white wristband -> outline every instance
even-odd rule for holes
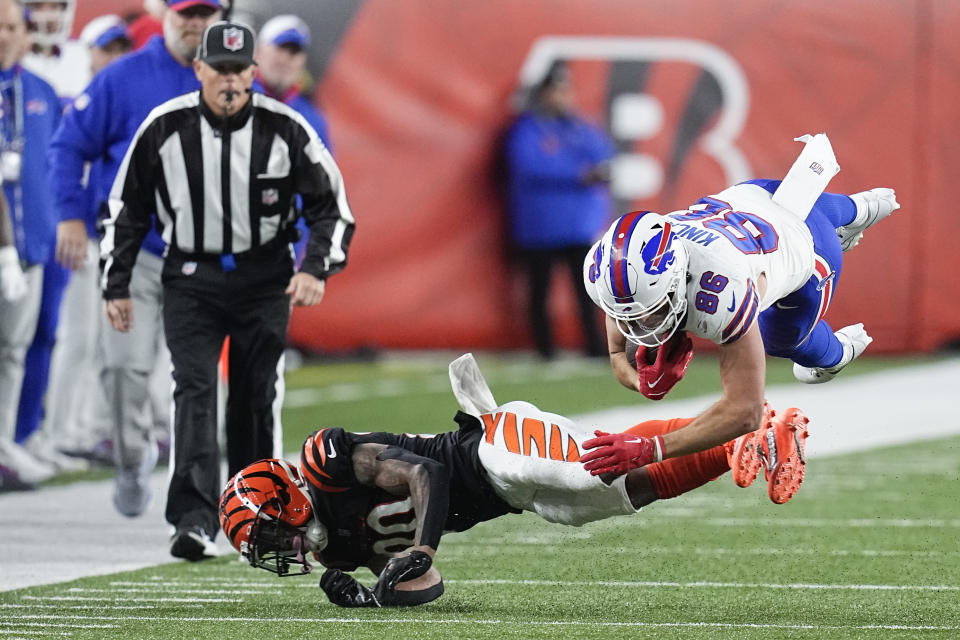
[[[663,458],[663,453],[664,449],[663,440],[661,435],[657,435],[654,437],[655,449],[655,462],[662,462]]]

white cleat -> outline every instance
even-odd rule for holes
[[[867,334],[862,323],[858,323],[840,329],[834,333],[843,346],[843,355],[839,363],[829,368],[811,367],[805,367],[795,363],[793,369],[794,376],[798,381],[808,384],[818,384],[830,381],[846,366],[862,354],[873,339]]]
[[[850,195],[856,205],[857,214],[853,222],[836,230],[841,243],[842,251],[846,252],[855,247],[860,241],[865,230],[888,216],[900,207],[896,200],[895,190],[888,188],[875,188],[868,191],[861,192]]]

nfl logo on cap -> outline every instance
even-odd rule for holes
[[[244,46],[244,34],[243,30],[235,27],[225,28],[223,32],[223,40],[224,48],[231,51],[236,51],[241,50]]]
[[[256,65],[253,56],[255,45],[255,38],[251,29],[244,24],[221,21],[208,26],[204,32],[202,42],[196,57],[201,61],[213,65],[228,63],[249,66]]]

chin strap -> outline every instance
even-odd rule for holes
[[[293,546],[296,553],[296,561],[303,566],[299,575],[307,574],[312,571],[312,567],[307,558],[307,552],[309,551],[305,544],[304,535],[300,534],[293,538]]]

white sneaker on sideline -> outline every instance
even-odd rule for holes
[[[868,191],[861,192],[849,195],[856,205],[857,213],[853,222],[836,230],[841,243],[842,251],[846,252],[855,247],[860,241],[865,230],[888,216],[901,206],[896,202],[895,190],[888,188],[875,188]]]
[[[45,481],[55,475],[55,471],[50,465],[35,458],[23,447],[11,441],[0,442],[0,463],[12,471],[23,482],[33,484]]]
[[[59,452],[53,445],[49,444],[45,438],[36,436],[30,438],[26,443],[25,448],[33,457],[53,468],[56,473],[83,471],[89,469],[89,464],[86,460],[65,455]]]
[[[811,367],[805,367],[795,363],[793,367],[794,376],[798,381],[808,384],[817,384],[826,382],[833,379],[845,366],[861,355],[872,341],[871,337],[867,334],[862,323],[858,323],[840,329],[833,332],[843,346],[843,356],[837,364],[829,368]]]

